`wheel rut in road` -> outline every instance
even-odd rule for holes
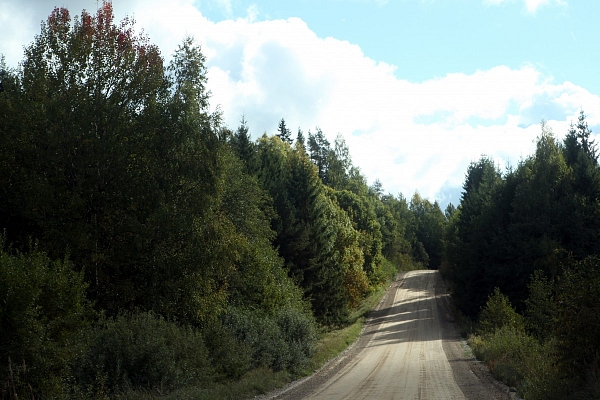
[[[507,388],[494,380],[486,369],[471,356],[465,355],[459,334],[448,307],[448,295],[439,273],[432,270],[403,272],[390,286],[379,305],[371,313],[357,342],[339,357],[331,361],[310,377],[296,382],[265,398],[290,400],[307,399],[356,400],[365,399],[408,399],[439,400],[466,399],[471,400],[510,399]]]

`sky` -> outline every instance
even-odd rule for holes
[[[457,206],[468,165],[482,156],[492,157],[502,171],[533,154],[543,119],[560,141],[583,109],[596,140],[600,143],[600,0],[178,0],[112,0],[117,19],[130,15],[160,49],[167,62],[185,36],[192,36],[205,53],[212,107],[220,106],[225,124],[234,130],[244,115],[253,138],[274,134],[282,117],[295,136],[299,128],[306,134],[320,128],[332,144],[339,134],[348,144],[354,165],[359,167],[370,184],[379,178],[385,192],[410,198],[416,191],[444,207],[449,201]],[[23,56],[23,47],[31,43],[54,6],[68,8],[74,16],[84,9],[94,13],[99,3],[95,0],[0,0],[0,51],[9,67],[17,67]]]

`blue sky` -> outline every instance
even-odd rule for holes
[[[332,37],[359,45],[367,57],[397,66],[396,76],[416,82],[443,76],[450,72],[472,73],[479,69],[488,69],[501,64],[517,69],[524,63],[531,63],[552,73],[555,79],[566,80],[579,84],[596,93],[600,92],[600,83],[598,62],[600,47],[600,2],[592,0],[584,1],[530,1],[528,6],[526,1],[438,0],[347,0],[260,1],[233,0],[221,2],[207,1],[197,2],[208,18],[214,21],[246,17],[250,8],[255,6],[259,12],[257,20],[300,18],[320,37]]]
[[[166,60],[186,35],[193,35],[206,55],[213,106],[221,105],[225,123],[235,129],[243,113],[248,121],[253,137],[274,133],[282,116],[293,130],[300,128],[305,132],[320,127],[332,142],[339,133],[348,143],[353,160],[371,182],[380,178],[386,191],[410,197],[415,191],[442,204],[457,203],[468,164],[484,154],[493,158],[501,168],[514,165],[533,151],[535,139],[540,133],[540,121],[544,119],[560,140],[582,108],[595,135],[600,132],[600,40],[600,0],[309,0],[287,1],[215,0],[113,0],[118,19],[130,14],[161,49]],[[96,0],[0,0],[0,53],[5,55],[7,64],[15,67],[22,56],[22,47],[32,41],[41,20],[45,19],[55,5],[67,7],[76,15],[84,8],[94,11]]]

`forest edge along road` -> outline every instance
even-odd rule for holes
[[[438,271],[429,270],[402,272],[388,289],[382,300],[369,316],[360,338],[348,349],[311,376],[261,398],[294,400],[303,399],[445,399],[466,399],[470,400],[507,399],[512,398],[507,387],[493,378],[487,369],[470,354],[465,354],[465,348],[449,308],[449,296]]]
[[[494,379],[483,365],[472,356],[466,354],[458,330],[449,308],[449,296],[438,271],[430,270],[402,272],[388,289],[382,300],[369,316],[360,338],[348,349],[311,376],[293,383],[279,392],[272,393],[264,398],[293,400],[306,399],[430,399],[466,399],[470,400],[511,399],[507,387]]]

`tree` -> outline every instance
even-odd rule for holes
[[[113,315],[124,309],[152,309],[166,316],[197,320],[214,314],[226,301],[226,278],[234,263],[225,250],[223,221],[214,214],[222,171],[221,144],[217,135],[219,115],[209,113],[204,56],[189,37],[178,48],[169,67],[165,69],[159,51],[146,37],[134,34],[133,22],[126,19],[116,26],[110,2],[105,2],[94,17],[84,11],[73,23],[67,9],[55,9],[32,44],[26,48],[22,69],[0,99],[0,115],[10,115],[0,121],[4,139],[3,154],[0,222],[8,234],[8,241],[23,249],[31,236],[39,239],[39,246],[53,258],[62,258],[68,250],[74,264],[85,272],[85,279],[90,285],[89,293],[98,307]]]
[[[598,246],[600,242],[597,227],[600,222],[600,167],[598,163],[597,149],[594,141],[590,139],[591,131],[588,127],[583,111],[581,110],[577,125],[571,126],[563,142],[563,152],[567,165],[572,168],[572,189],[575,195],[567,197],[565,207],[566,212],[565,220],[569,221],[564,228],[566,247],[576,255],[581,258],[591,254],[598,254]]]
[[[378,179],[376,179],[373,184],[370,188],[376,197],[379,198],[384,194],[383,187],[383,186],[380,180]]]
[[[581,110],[579,115],[577,125],[574,126],[571,122],[570,128],[565,138],[565,145],[568,155],[567,159],[570,164],[573,164],[577,159],[577,154],[580,149],[592,160],[596,162],[598,158],[597,149],[594,140],[590,139],[591,132],[585,119],[585,115],[583,110]]]
[[[282,118],[279,123],[278,128],[278,133],[277,135],[281,140],[290,144],[292,143],[291,132],[291,130],[287,128],[286,124],[284,119]]]
[[[451,203],[448,203],[448,204],[444,212],[444,214],[446,218],[447,221],[450,221],[456,211],[456,207]]]
[[[339,133],[335,140],[333,151],[328,151],[327,161],[328,165],[327,176],[327,185],[335,189],[340,190],[347,189],[349,178],[349,173],[352,166],[352,161],[349,153],[349,149],[343,137]]]
[[[318,175],[322,182],[327,184],[328,182],[327,176],[329,168],[329,162],[331,149],[329,141],[326,138],[321,129],[317,127],[314,134],[309,131],[308,136],[308,145],[310,156],[310,160],[318,167]]]
[[[245,170],[248,173],[252,174],[256,173],[257,167],[257,163],[255,145],[251,140],[247,123],[243,115],[240,125],[232,136],[231,143],[233,149],[238,158],[243,161]]]
[[[445,219],[437,201],[432,204],[426,199],[422,199],[419,193],[415,193],[410,203],[410,210],[413,214],[414,231],[417,249],[420,249],[419,243],[421,244],[426,255],[421,261],[430,269],[439,269],[442,260],[443,246],[443,237],[445,226]]]
[[[460,307],[467,315],[475,317],[491,292],[493,288],[486,283],[486,265],[488,254],[492,254],[491,237],[497,227],[492,223],[494,216],[490,211],[502,177],[491,159],[483,157],[477,162],[472,162],[467,171],[460,204],[457,211],[458,215],[452,222],[452,228],[448,228],[449,238],[447,235],[448,274],[454,286],[456,296]]]
[[[296,143],[303,147],[305,146],[305,140],[303,132],[299,127],[298,129]]]
[[[374,205],[366,195],[360,196],[347,190],[333,192],[337,203],[341,209],[345,211],[349,216],[355,230],[359,231],[359,242],[363,253],[364,259],[363,269],[369,277],[375,279],[374,275],[381,261],[382,239],[381,225],[378,220]]]
[[[396,197],[389,195],[384,195],[381,200],[383,211],[375,211],[378,215],[382,234],[382,254],[390,261],[399,267],[410,268],[412,263],[410,256],[411,252],[411,243],[413,234],[409,229],[412,219],[414,218],[409,209],[408,202],[401,194]]]

